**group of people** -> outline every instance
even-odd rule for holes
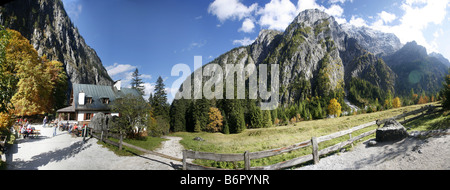
[[[57,130],[59,129],[66,130],[70,133],[72,133],[76,135],[76,136],[83,135],[86,129],[87,129],[87,125],[85,124],[81,126],[76,125],[78,124],[70,125],[68,121],[65,124],[62,119],[58,119],[58,118],[50,122],[49,121],[49,119],[46,115],[43,120],[43,124],[42,127],[44,128],[50,124],[48,123],[53,123],[54,124],[53,133],[53,137],[57,135]],[[25,139],[26,138],[35,131],[35,129],[30,123],[27,119],[25,119],[21,118],[17,120],[17,124],[16,125],[20,126],[19,130]]]
[[[25,138],[29,137],[30,133],[31,135],[35,129],[36,128],[32,127],[28,120],[26,118],[24,119],[20,118],[17,122],[20,127],[20,132],[23,136]]]
[[[76,123],[74,126],[70,126],[68,131],[70,132],[68,133],[71,133],[77,136],[81,136],[79,135],[83,136],[86,129],[88,129],[85,127],[87,127],[85,123],[83,126],[78,126]]]

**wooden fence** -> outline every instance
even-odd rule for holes
[[[336,151],[347,145],[351,144],[355,141],[375,133],[376,129],[363,133],[355,137],[350,136],[353,132],[375,125],[381,126],[387,119],[385,120],[380,120],[374,121],[357,126],[347,130],[337,132],[329,135],[318,137],[312,137],[311,140],[304,141],[287,147],[257,152],[250,152],[246,151],[241,154],[220,154],[187,150],[183,150],[183,170],[217,170],[220,168],[207,167],[187,162],[187,159],[198,159],[218,161],[229,162],[244,161],[244,170],[276,170],[295,166],[312,160],[316,165],[319,161],[319,156],[327,154]],[[253,167],[250,166],[250,160],[264,158],[278,155],[300,149],[308,146],[312,146],[312,153],[286,161],[267,166]],[[417,110],[401,114],[390,119],[398,120],[404,118],[404,121],[400,121],[401,123],[406,121],[405,117],[422,113],[422,115],[414,117],[413,119],[421,116],[426,113],[429,113],[434,110],[435,106],[426,106]],[[327,141],[343,136],[348,134],[350,139],[325,148],[319,151],[319,143]]]

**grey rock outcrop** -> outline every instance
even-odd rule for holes
[[[112,127],[113,117],[110,115],[105,115],[104,113],[100,112],[94,116],[88,126],[96,131],[101,131],[110,129]]]
[[[376,130],[376,141],[379,142],[392,141],[396,141],[401,140],[409,136],[408,131],[407,133],[406,128],[395,120],[391,119],[393,120],[390,120],[386,121],[383,127]]]

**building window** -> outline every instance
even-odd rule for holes
[[[93,98],[91,97],[86,97],[86,104],[92,104],[93,100]]]
[[[102,98],[101,100],[103,104],[109,104],[110,102],[109,98]]]
[[[84,118],[84,120],[92,120],[90,119],[94,117],[94,113],[85,113]]]

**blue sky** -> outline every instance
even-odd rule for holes
[[[139,69],[146,86],[146,98],[153,89],[159,75],[165,80],[167,91],[176,90],[171,84],[180,77],[170,75],[173,66],[180,63],[188,64],[193,71],[194,56],[203,56],[203,65],[233,48],[252,43],[256,38],[261,29],[271,29],[283,31],[298,13],[308,8],[318,8],[335,17],[338,22],[370,27],[382,31],[396,34],[400,39],[404,43],[414,40],[427,48],[429,53],[433,51],[441,53],[446,57],[450,59],[450,0],[317,0],[154,0],[63,0],[65,8],[69,15],[88,45],[95,49],[111,77],[115,80],[121,79],[124,86],[128,86],[131,74],[135,68]],[[173,99],[169,92],[169,101]]]

